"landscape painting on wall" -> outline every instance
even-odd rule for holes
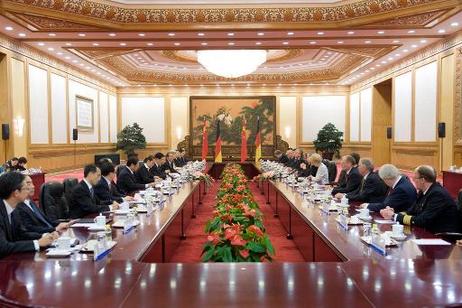
[[[220,119],[220,129],[222,144],[227,151],[232,154],[237,150],[232,148],[240,148],[242,127],[244,122],[246,123],[247,143],[250,149],[254,145],[257,128],[257,121],[259,118],[262,146],[273,146],[276,138],[275,119],[275,105],[276,100],[274,96],[228,97],[211,97],[190,97],[191,131],[191,140],[194,153],[200,152],[204,123],[208,122],[208,140],[210,147],[215,144],[217,125],[217,120]]]

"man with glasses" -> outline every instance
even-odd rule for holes
[[[61,223],[58,221],[51,221],[35,203],[31,200],[35,192],[35,188],[32,181],[30,177],[26,175],[25,178],[26,185],[29,190],[28,196],[24,202],[20,202],[15,209],[12,214],[13,220],[18,224],[22,224],[27,231],[31,232],[40,233],[55,232],[55,231],[60,233],[69,228],[70,223]]]
[[[37,251],[41,248],[49,246],[55,238],[52,234],[46,233],[42,235],[35,233],[26,232],[22,226],[18,226],[13,220],[11,216],[18,203],[23,202],[29,197],[29,187],[27,186],[25,176],[17,171],[0,175],[0,258],[16,253],[23,252],[30,252]]]
[[[386,219],[392,219],[402,224],[421,227],[426,229],[433,233],[446,232],[460,232],[460,228],[456,204],[446,189],[441,186],[436,180],[436,172],[431,166],[423,165],[416,168],[414,174],[414,181],[419,193],[416,202],[407,210],[396,214],[393,208],[387,207],[379,212]]]

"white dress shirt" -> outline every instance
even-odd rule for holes
[[[14,210],[15,209],[11,207],[6,200],[3,200],[6,208],[7,214],[10,224],[11,226],[12,218],[11,220],[11,215]],[[36,251],[39,251],[40,249],[40,247],[38,243],[38,240],[33,240],[34,247]],[[31,206],[29,205],[28,205],[29,207]]]

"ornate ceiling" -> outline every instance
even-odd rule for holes
[[[0,5],[0,32],[32,46],[77,68],[88,71],[116,86],[142,84],[269,83],[321,83],[350,84],[368,76],[405,57],[460,30],[462,22],[462,0],[355,0],[339,1],[335,0],[287,1],[252,0],[221,0],[199,1],[193,0],[155,1],[139,0],[98,1],[78,0],[3,0]],[[229,80],[209,74],[196,61],[196,51],[200,49],[246,49],[250,48],[265,49],[269,51],[269,60],[253,74],[236,79]]]

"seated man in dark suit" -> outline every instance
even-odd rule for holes
[[[42,234],[45,233],[51,233],[55,231],[62,232],[70,227],[70,223],[63,223],[58,221],[54,221],[50,220],[36,204],[31,200],[33,197],[35,192],[35,188],[31,178],[28,176],[25,177],[26,184],[29,190],[28,198],[18,204],[12,214],[12,218],[18,225],[21,224],[24,226],[25,230],[29,232],[33,232]]]
[[[355,191],[361,185],[362,177],[357,168],[353,166],[357,163],[351,155],[347,155],[342,157],[342,169],[345,170],[345,182],[340,185],[336,187],[332,190],[332,195],[336,195],[337,193],[341,193],[346,194]]]
[[[177,156],[175,160],[175,165],[178,167],[183,167],[188,164],[188,159],[185,157],[186,153],[185,149],[183,147],[177,154]]]
[[[382,209],[386,208],[387,206],[393,208],[397,212],[406,211],[415,201],[417,197],[416,190],[413,185],[408,179],[407,177],[401,175],[398,169],[394,165],[386,164],[380,168],[379,173],[380,178],[382,179],[389,188],[386,198],[383,202],[369,203],[363,203],[360,207],[367,207],[370,211],[378,212]]]
[[[122,194],[128,195],[133,194],[138,191],[154,186],[154,183],[144,184],[137,183],[135,173],[139,167],[139,162],[137,158],[132,157],[127,160],[126,166],[122,166],[118,167],[121,168],[117,178],[117,185]]]
[[[416,168],[414,175],[414,182],[419,192],[416,202],[404,212],[396,213],[393,208],[387,207],[379,212],[386,219],[392,219],[402,224],[424,228],[434,233],[445,232],[460,232],[462,226],[459,225],[459,218],[456,204],[446,189],[441,186],[436,180],[436,171],[430,166],[423,165]]]
[[[112,162],[107,161],[100,164],[101,175],[102,175],[98,183],[94,188],[95,194],[99,200],[101,204],[108,205],[114,204],[114,202],[119,203],[132,200],[133,198],[129,196],[124,196],[119,190],[117,186],[114,182],[115,176],[115,168]]]
[[[144,184],[148,184],[154,182],[154,178],[151,173],[150,170],[154,164],[154,158],[151,154],[144,159],[143,165],[139,166],[139,167],[135,173],[135,176],[137,183]]]
[[[29,192],[26,184],[24,175],[16,172],[7,173],[0,176],[0,258],[16,253],[23,252],[32,252],[40,250],[40,248],[49,246],[55,238],[54,234],[46,233],[42,235],[34,236],[30,235],[23,231],[22,227],[16,226],[11,216],[18,203],[23,202],[28,196]]]
[[[274,153],[274,155],[278,163],[285,164],[288,162],[288,158],[286,154],[279,150],[276,150]]]
[[[369,202],[381,202],[385,199],[386,195],[388,189],[386,185],[374,171],[374,166],[372,160],[367,158],[364,158],[359,160],[358,169],[359,173],[361,174],[363,178],[359,187],[355,190],[351,192],[346,194],[346,196],[350,201]],[[337,193],[334,198],[341,199],[345,194],[341,193]]]
[[[156,179],[156,177],[160,179],[166,179],[166,174],[163,166],[165,163],[165,155],[159,152],[154,155],[154,165],[151,167],[150,171],[152,176]]]
[[[92,164],[84,167],[84,179],[74,187],[71,193],[69,206],[71,218],[82,218],[90,214],[95,214],[107,211],[111,209],[108,205],[102,204],[94,192],[94,188],[98,183],[101,177],[101,171],[96,165]],[[117,203],[114,203],[112,208],[117,209],[118,207]]]
[[[167,153],[166,157],[166,161],[163,166],[164,172],[167,174],[172,173],[176,173],[179,172],[175,169],[176,167],[174,163],[174,153],[175,152],[171,151]]]

